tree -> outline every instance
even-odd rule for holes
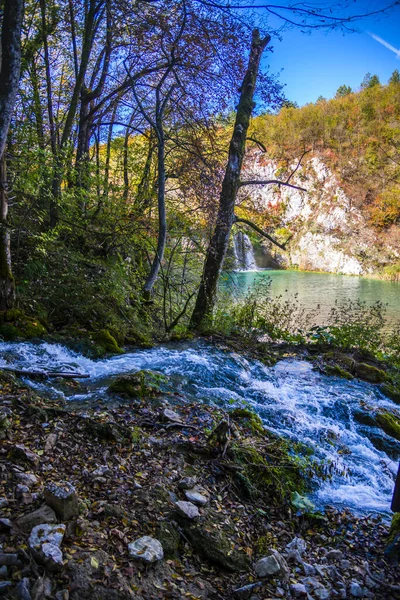
[[[341,85],[337,90],[335,96],[335,98],[339,98],[344,97],[352,93],[352,89],[350,86],[346,85]]]
[[[10,235],[9,225],[7,221],[8,209],[6,159],[5,152],[7,137],[17,94],[19,82],[21,61],[21,31],[24,7],[23,0],[5,0],[1,33],[0,99],[0,309],[4,310],[13,306],[15,299],[15,286],[11,266]]]
[[[389,80],[389,85],[392,84],[396,84],[400,83],[400,74],[398,69],[395,69],[392,74]]]
[[[376,74],[372,75],[368,72],[365,76],[361,84],[361,89],[364,89],[363,90],[372,88],[378,85],[380,85],[380,81],[378,76]]]

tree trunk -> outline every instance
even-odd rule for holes
[[[248,67],[240,90],[241,94],[236,116],[235,125],[230,144],[227,164],[221,191],[216,226],[207,253],[201,283],[191,321],[191,327],[200,330],[206,328],[208,323],[211,318],[216,296],[218,282],[228,246],[231,229],[235,219],[234,211],[237,194],[240,184],[240,176],[245,149],[245,145],[250,118],[254,107],[253,99],[260,61],[263,52],[270,40],[270,35],[261,40],[259,30],[254,30],[253,34]]]
[[[165,144],[163,135],[159,135],[157,147],[158,153],[157,159],[158,165],[158,188],[157,192],[158,200],[158,208],[159,224],[157,250],[151,266],[150,272],[144,285],[143,290],[145,298],[149,299],[151,296],[154,284],[157,278],[158,274],[164,254],[166,242],[167,229],[165,201],[165,182],[166,178],[165,173]]]
[[[8,211],[7,180],[5,154],[4,152],[0,162],[0,310],[6,310],[12,308],[15,302],[15,284],[11,266],[10,235],[10,229],[7,220]]]

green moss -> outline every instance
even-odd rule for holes
[[[392,518],[392,520],[388,538],[386,545],[385,552],[385,556],[390,562],[398,564],[400,561],[400,513],[395,513]]]
[[[354,378],[353,375],[338,365],[336,364],[334,365],[326,365],[324,369],[326,374],[332,376],[336,376],[341,377],[345,379],[350,380]]]
[[[260,434],[264,434],[265,432],[262,422],[259,416],[254,412],[249,409],[245,408],[236,408],[229,413],[230,417],[234,420],[239,422],[250,429],[253,433]]]
[[[119,347],[115,338],[111,335],[109,331],[104,329],[97,332],[92,333],[91,336],[94,341],[98,345],[104,349],[106,353],[121,354],[125,352]]]
[[[229,451],[234,463],[242,468],[236,475],[237,481],[244,495],[250,498],[267,496],[269,503],[281,505],[287,502],[292,492],[297,491],[304,492],[307,488],[307,484],[300,460],[290,456],[288,449],[283,441],[277,440],[273,446],[268,446],[269,453],[264,456],[254,445],[246,444],[233,444]]]
[[[356,363],[355,368],[355,372],[356,376],[363,380],[373,383],[380,383],[386,381],[387,377],[386,373],[382,370],[372,365],[365,363]]]
[[[20,309],[10,309],[10,310],[0,312],[0,336],[7,341],[11,341],[20,338],[30,339],[35,338],[41,338],[46,332],[45,327],[36,319],[25,314]]]
[[[180,541],[180,535],[177,529],[170,523],[165,521],[161,521],[158,527],[157,534],[157,538],[160,542],[163,548],[164,554],[167,559],[173,559],[177,558],[178,554],[179,547]]]
[[[400,404],[400,386],[393,385],[393,384],[386,383],[381,386],[381,388],[382,392],[391,399],[397,404]]]
[[[376,421],[386,434],[400,441],[400,419],[395,415],[387,411],[382,411],[377,413],[376,417]]]
[[[108,391],[112,393],[124,394],[132,398],[143,398],[147,396],[153,396],[161,393],[160,384],[168,380],[166,377],[160,374],[151,371],[143,370],[136,373],[119,377],[109,386]]]
[[[16,339],[21,336],[21,332],[15,326],[8,323],[3,323],[5,324],[0,325],[0,336],[6,341],[12,341]]]

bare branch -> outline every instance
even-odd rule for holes
[[[305,188],[291,184],[290,183],[278,180],[250,180],[248,181],[244,181],[240,182],[239,187],[241,187],[249,185],[280,185],[306,192],[307,191]]]
[[[247,219],[238,217],[235,215],[234,223],[244,223],[250,227],[260,235],[264,237],[283,250],[286,251],[286,246],[292,236],[289,237],[284,244],[281,244],[271,236],[255,224]]]
[[[265,153],[267,153],[267,149],[264,144],[255,138],[251,137],[247,137],[246,140],[252,141],[257,144],[258,147]]]

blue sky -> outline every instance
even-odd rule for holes
[[[286,84],[285,94],[289,100],[295,101],[300,105],[315,101],[321,95],[327,98],[332,98],[341,84],[349,85],[354,89],[358,89],[366,73],[377,74],[382,84],[386,83],[392,73],[397,68],[400,72],[400,4],[388,16],[366,19],[357,23],[358,33],[344,33],[340,31],[325,32],[319,29],[308,35],[302,34],[299,29],[292,29],[282,32],[282,41],[275,39],[271,42],[274,48],[273,54],[267,53],[264,60],[270,65],[271,71],[277,73],[282,69],[279,80]],[[379,37],[399,51],[398,55],[368,34],[369,32]],[[366,8],[371,6],[371,2],[361,2]],[[382,0],[379,4],[387,3]]]

